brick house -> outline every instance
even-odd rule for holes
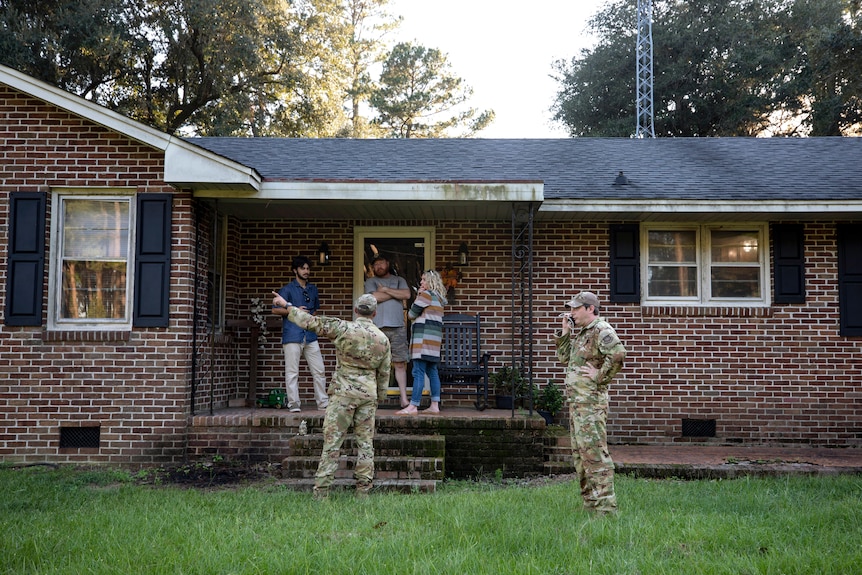
[[[448,311],[482,315],[484,342],[496,369],[513,360],[527,366],[536,385],[564,378],[550,342],[563,301],[581,288],[595,291],[630,352],[613,388],[608,438],[615,443],[702,441],[858,446],[862,443],[862,146],[860,138],[763,139],[351,140],[180,138],[169,136],[0,65],[0,129],[3,135],[0,196],[0,461],[104,462],[126,464],[178,461],[186,456],[191,415],[218,410],[283,384],[278,321],[271,315],[259,342],[251,306],[290,279],[289,263],[293,255],[310,255],[325,314],[349,317],[352,299],[360,293],[370,251],[393,253],[408,279],[427,267],[450,271],[458,279]],[[311,382],[302,370],[300,384],[305,401],[311,402]],[[328,370],[334,366],[334,349],[322,344]]]

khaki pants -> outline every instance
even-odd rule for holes
[[[312,374],[315,399],[318,409],[325,409],[329,400],[326,391],[326,381],[324,364],[319,346],[319,342],[316,340],[309,343],[288,343],[283,345],[285,364],[285,383],[288,409],[299,408],[300,404],[298,385],[298,377],[300,356],[304,357]]]

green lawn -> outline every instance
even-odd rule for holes
[[[590,518],[582,511],[577,487],[570,482],[527,487],[486,483],[455,482],[442,485],[435,494],[377,494],[360,501],[347,492],[336,493],[323,503],[273,484],[218,490],[199,490],[138,485],[127,472],[35,468],[16,470],[0,467],[0,573],[126,574],[145,573],[210,574],[306,573],[459,574],[484,573],[551,574],[755,574],[850,574],[862,572],[862,476],[796,477],[710,481],[648,480],[617,476],[620,515],[615,518]]]

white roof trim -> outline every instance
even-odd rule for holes
[[[585,212],[609,213],[620,212],[685,213],[725,213],[729,214],[750,213],[754,214],[761,213],[813,213],[817,212],[850,213],[862,211],[862,200],[802,201],[790,201],[772,200],[768,201],[740,200],[626,200],[589,198],[587,202],[583,199],[556,199],[546,200],[539,209],[540,212],[554,213]]]
[[[0,82],[22,92],[144,144],[165,152],[165,182],[176,185],[189,182],[247,186],[255,189],[259,186],[260,178],[253,169],[219,156],[168,134],[135,121],[97,104],[36,79],[6,66],[0,65]]]
[[[255,170],[196,146],[178,138],[172,138],[165,150],[165,168],[164,181],[177,187],[191,187],[222,186],[257,192],[261,185],[261,177]]]
[[[252,193],[221,189],[200,189],[195,191],[195,198],[229,198],[263,200],[327,200],[442,201],[543,202],[545,185],[540,182],[498,182],[465,183],[447,182],[419,183],[415,182],[278,182],[264,181],[258,191]]]

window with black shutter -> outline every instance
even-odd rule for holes
[[[774,303],[805,303],[805,270],[804,247],[804,226],[800,224],[775,224],[773,228],[774,301]]]
[[[840,336],[862,336],[862,224],[840,224],[837,229],[838,269],[839,307],[840,317]]]
[[[610,257],[610,295],[609,300],[613,302],[630,303],[640,301],[640,271],[639,248],[639,226],[635,224],[614,224],[609,227]]]
[[[44,275],[46,194],[39,192],[15,192],[10,194],[8,261],[5,316],[5,324],[11,326],[38,326],[42,324],[43,283]]]
[[[167,327],[169,323],[169,300],[171,253],[171,194],[152,193],[154,194],[138,194],[137,199],[137,222],[135,268],[135,295],[133,325],[137,327]]]

